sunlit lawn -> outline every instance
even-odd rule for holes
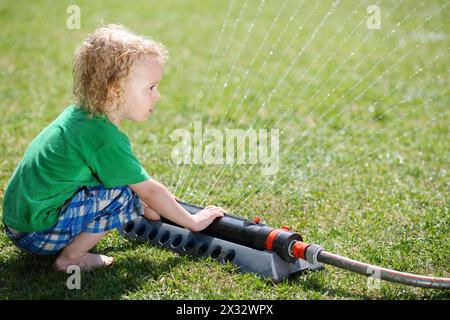
[[[125,122],[123,129],[129,136],[136,153],[149,173],[167,186],[180,198],[191,203],[221,205],[235,214],[249,218],[259,215],[270,226],[287,225],[301,233],[306,241],[320,244],[329,251],[370,263],[413,273],[448,277],[450,273],[449,157],[449,23],[448,1],[342,1],[332,8],[332,1],[235,1],[229,12],[229,1],[209,1],[77,1],[81,11],[81,29],[70,30],[66,26],[68,1],[16,1],[0,3],[0,47],[1,199],[9,179],[30,141],[71,102],[71,63],[74,51],[81,41],[102,22],[122,23],[140,33],[152,36],[166,45],[171,53],[160,90],[164,96],[152,118],[141,124]],[[116,261],[112,268],[82,274],[81,290],[67,290],[67,275],[51,273],[51,259],[22,254],[2,233],[0,237],[0,298],[157,299],[416,299],[449,298],[448,292],[415,288],[383,282],[380,289],[368,289],[367,278],[331,267],[278,285],[209,260],[196,260],[122,238],[115,232],[101,241],[95,251],[114,256]],[[262,175],[260,164],[202,165],[175,165],[170,156],[176,142],[169,137],[177,128],[192,130],[194,120],[201,120],[204,127],[222,129],[230,128],[280,129],[279,171],[273,175]],[[371,30],[366,27],[367,7],[375,2],[381,9],[381,29]]]

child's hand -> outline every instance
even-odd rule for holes
[[[200,231],[204,229],[212,223],[216,218],[224,216],[225,210],[219,207],[213,206],[209,206],[193,215],[194,222],[192,228],[191,226],[190,230],[195,232]]]

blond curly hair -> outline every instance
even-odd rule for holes
[[[160,43],[150,38],[139,35],[119,24],[108,24],[98,28],[92,33],[88,37],[76,51],[73,63],[73,93],[75,97],[75,104],[86,109],[90,115],[107,115],[121,108],[123,95],[123,85],[128,76],[133,63],[143,57],[149,55],[156,58],[160,63],[164,64],[169,56],[167,49]]]

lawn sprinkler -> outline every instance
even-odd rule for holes
[[[197,257],[211,257],[221,263],[229,262],[237,266],[240,271],[254,273],[277,282],[298,275],[307,270],[314,271],[321,270],[327,264],[361,274],[379,279],[417,287],[430,288],[450,289],[450,278],[441,278],[417,275],[388,269],[360,262],[325,251],[320,245],[305,243],[299,233],[290,231],[288,227],[274,228],[267,226],[257,217],[252,221],[240,218],[226,213],[223,217],[218,218],[205,229],[200,232],[192,232],[164,218],[159,221],[150,221],[142,216],[126,224],[118,231],[125,236],[143,242],[148,242],[156,246],[168,249],[182,255],[189,255]],[[190,214],[195,214],[204,208],[178,201]]]

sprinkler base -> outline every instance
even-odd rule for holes
[[[299,275],[306,270],[319,270],[323,268],[323,263],[312,264],[302,259],[298,259],[294,262],[290,263],[283,260],[274,252],[266,250],[259,250],[244,246],[196,232],[192,232],[184,228],[159,221],[150,221],[144,217],[140,217],[126,224],[118,231],[124,236],[142,242],[146,242],[158,247],[167,249],[178,254],[204,258],[209,257],[216,260],[220,263],[230,263],[236,265],[239,271],[249,273],[253,273],[276,282]]]

